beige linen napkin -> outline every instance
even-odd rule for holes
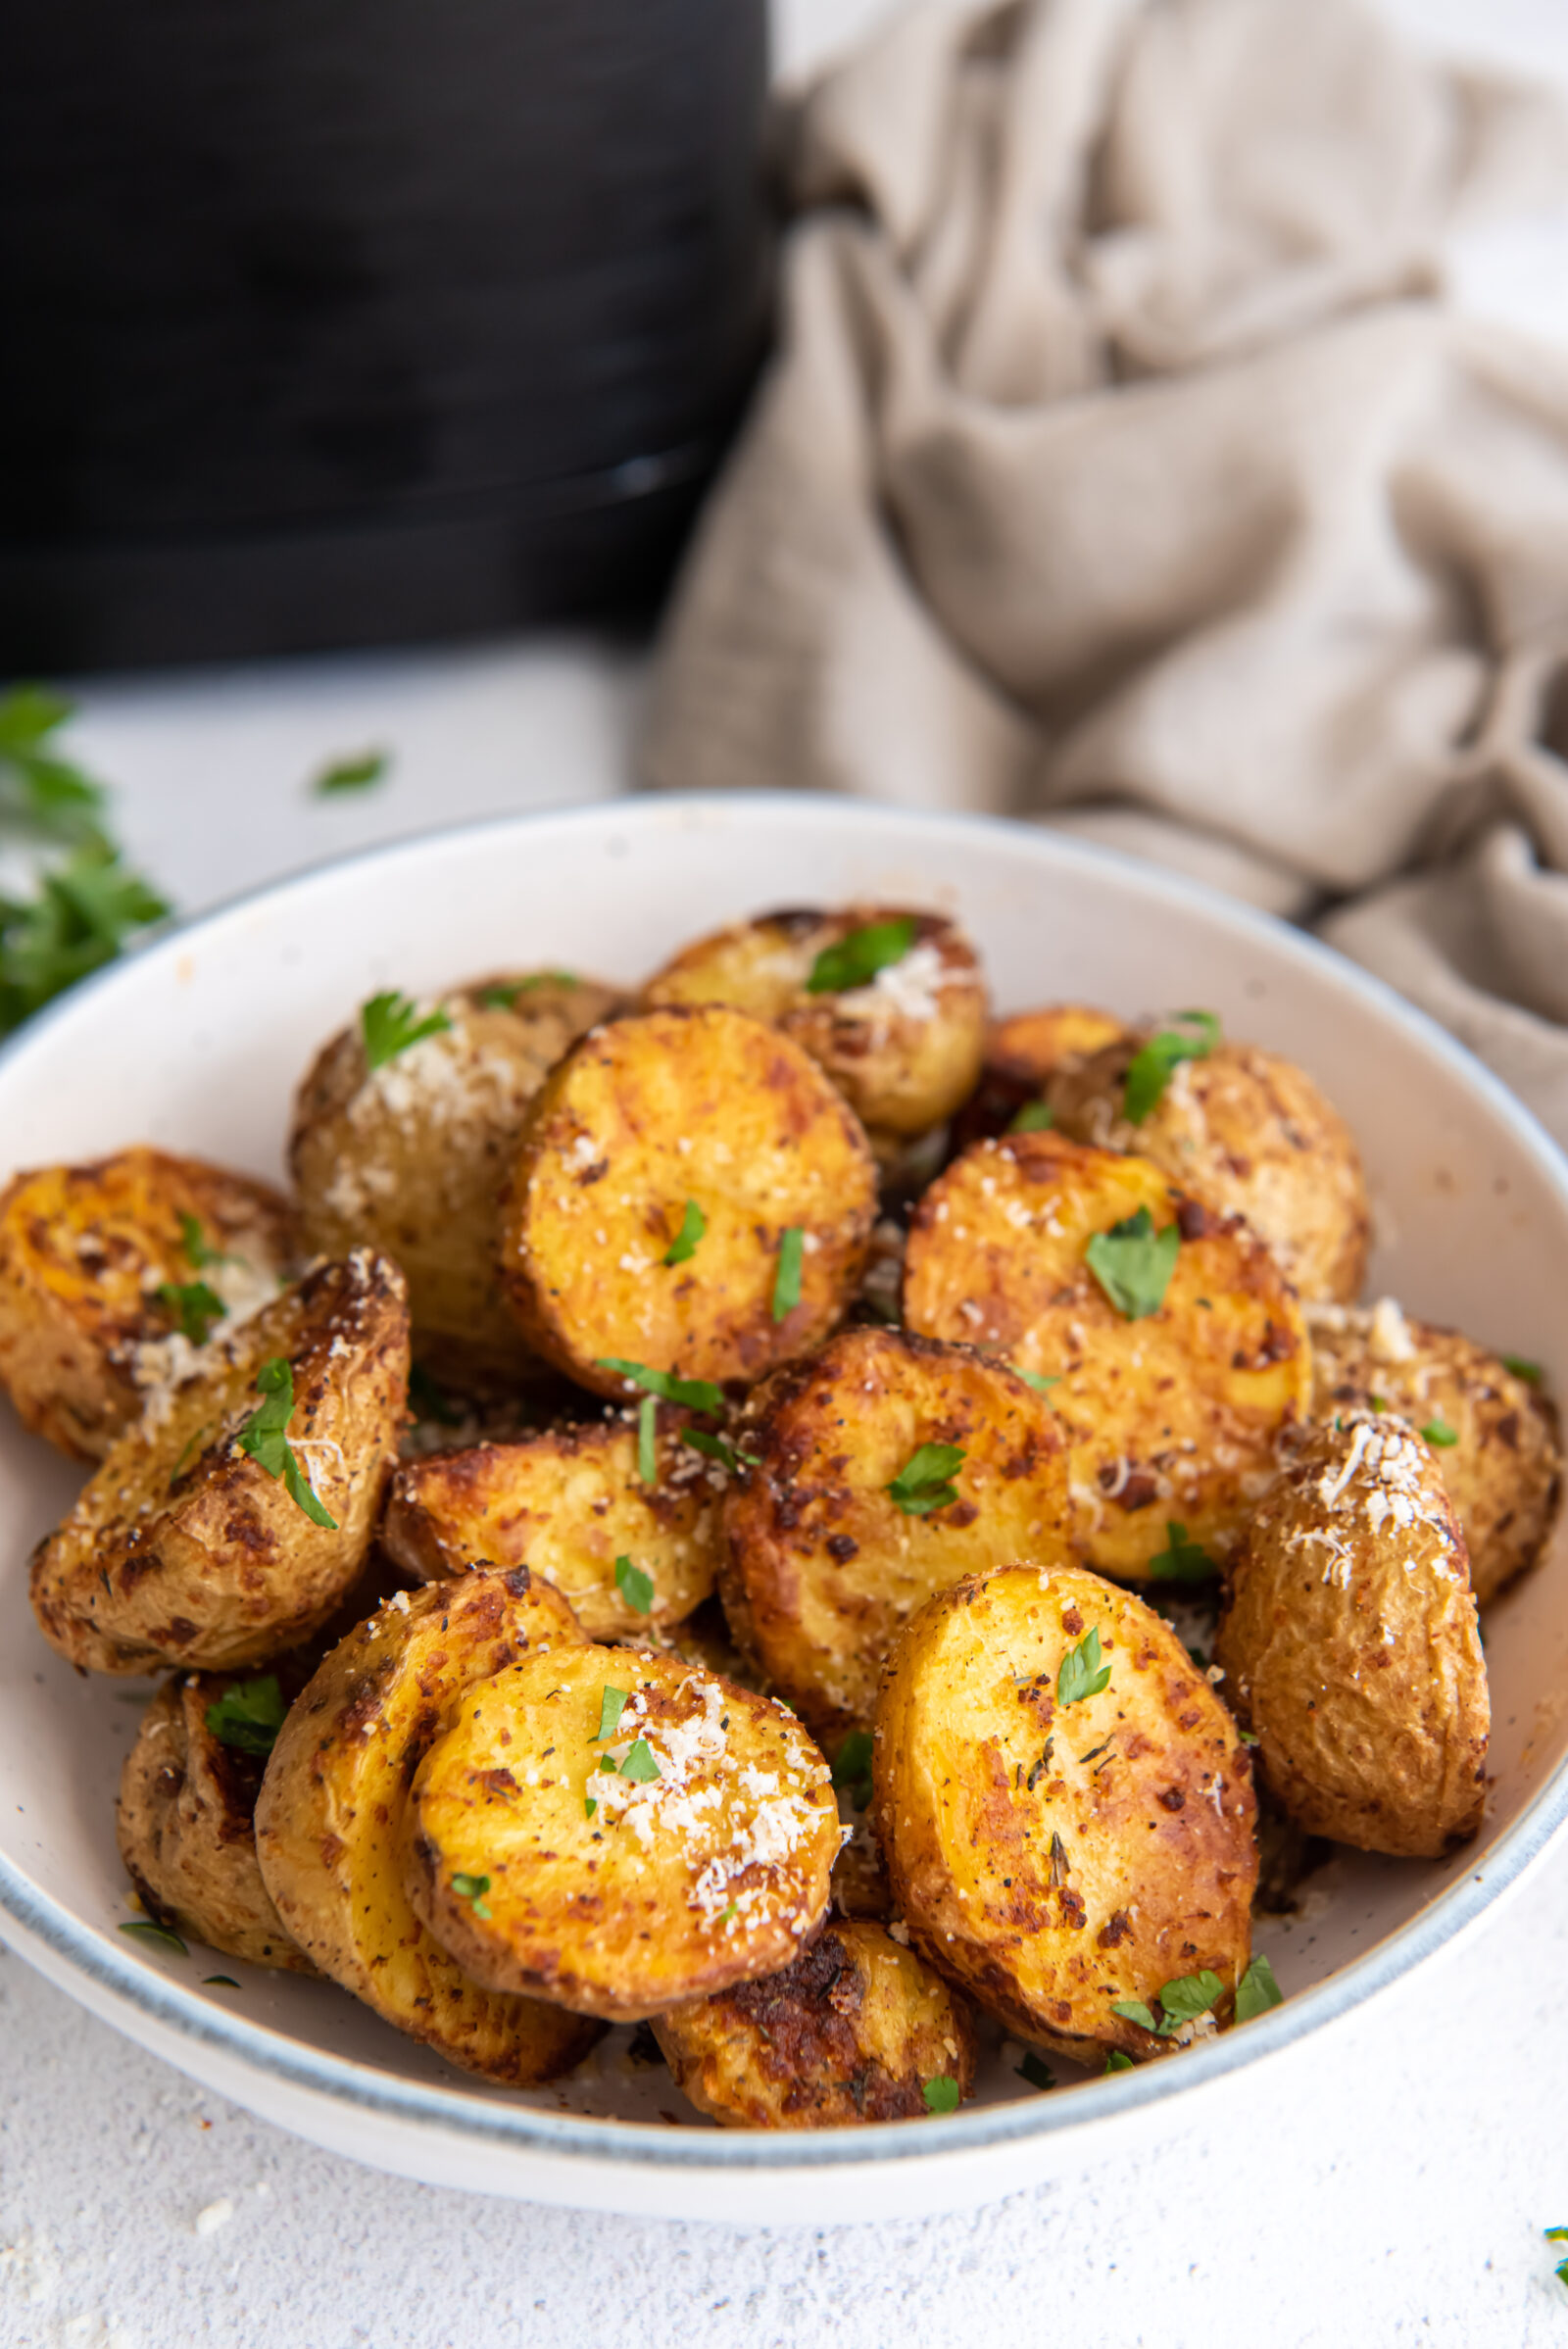
[[[785,243],[780,349],[696,536],[667,617],[643,750],[646,779],[665,788],[770,786],[853,791],[903,804],[1029,813],[1192,872],[1321,929],[1461,1034],[1568,1141],[1568,355],[1454,315],[1440,300],[1443,236],[1486,208],[1568,194],[1568,132],[1542,95],[1421,60],[1349,0],[996,0],[911,9],[806,95],[788,128],[795,220]]]

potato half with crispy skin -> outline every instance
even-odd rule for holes
[[[1306,1412],[1312,1372],[1299,1307],[1272,1253],[1240,1218],[1200,1203],[1150,1163],[1038,1131],[974,1146],[931,1188],[914,1216],[905,1266],[905,1321],[914,1331],[997,1348],[1018,1368],[1052,1379],[1051,1401],[1067,1437],[1074,1536],[1092,1565],[1122,1580],[1159,1574],[1178,1523],[1188,1542],[1222,1564],[1274,1473],[1277,1438]],[[1097,1262],[1113,1281],[1118,1265],[1135,1292],[1118,1304],[1095,1271]],[[1173,1251],[1164,1288],[1159,1250]],[[1117,1229],[1143,1222],[1145,1239]]]
[[[29,1589],[35,1613],[49,1643],[78,1667],[120,1674],[141,1673],[164,1662],[221,1672],[261,1664],[302,1641],[326,1619],[363,1567],[396,1451],[406,1404],[408,1319],[404,1284],[396,1264],[366,1250],[318,1267],[205,1355],[202,1367],[117,1441],[62,1525],[34,1553]],[[247,1428],[281,1399],[257,1384],[276,1362],[287,1365],[293,1400],[285,1430],[296,1484],[266,1464],[275,1439],[253,1457],[240,1441]],[[306,1506],[311,1496],[329,1522],[315,1523]]]
[[[91,1164],[47,1167],[17,1176],[0,1196],[0,1377],[24,1424],[73,1456],[95,1461],[141,1411],[151,1392],[185,1374],[196,1358],[190,1330],[222,1329],[271,1298],[296,1250],[292,1210],[272,1187],[204,1161],[139,1146]],[[187,1291],[186,1309],[168,1292]]]
[[[1295,1463],[1258,1506],[1239,1557],[1215,1650],[1237,1712],[1255,1733],[1270,1791],[1307,1833],[1387,1854],[1437,1857],[1474,1833],[1481,1823],[1490,1719],[1488,1688],[1462,1532],[1431,1450],[1402,1419],[1366,1412],[1351,1412],[1306,1432]]]
[[[1301,1068],[1278,1054],[1249,1044],[1223,1042],[1205,1056],[1177,1062],[1155,1103],[1136,1124],[1126,1115],[1128,1070],[1155,1031],[1142,1028],[1102,1050],[1077,1068],[1063,1068],[1052,1081],[1048,1098],[1060,1130],[1102,1148],[1137,1152],[1215,1204],[1243,1215],[1274,1250],[1289,1279],[1303,1297],[1349,1300],[1359,1294],[1370,1239],[1370,1209],[1356,1145],[1344,1121]]]
[[[839,1837],[838,1813],[824,1761],[787,1710],[723,1679],[670,1658],[596,1646],[520,1662],[474,1690],[423,1759],[413,1786],[406,1881],[415,1910],[468,1974],[497,1989],[528,1990],[606,2020],[636,2020],[786,1965],[823,1918]]]
[[[1009,1367],[967,1346],[942,1345],[898,1331],[859,1327],[840,1332],[819,1353],[775,1372],[753,1395],[734,1441],[752,1461],[725,1495],[721,1594],[739,1640],[776,1688],[830,1746],[872,1716],[881,1662],[900,1626],[927,1597],[964,1576],[1024,1558],[1049,1565],[1068,1561],[1066,1454],[1051,1404]],[[923,1461],[936,1470],[911,1485],[906,1472]],[[933,1464],[928,1446],[949,1447]]]
[[[582,1041],[549,1079],[534,1101],[504,1210],[502,1270],[510,1300],[530,1343],[581,1385],[622,1400],[631,1388],[606,1361],[615,1357],[700,1381],[751,1381],[819,1341],[843,1316],[860,1276],[875,1211],[875,1165],[857,1120],[813,1061],[790,1040],[724,1006],[655,1011],[611,1022]]]
[[[1229,1715],[1169,1627],[1137,1597],[1082,1570],[1015,1567],[965,1582],[932,1599],[909,1623],[892,1654],[878,1706],[874,1765],[876,1818],[898,1904],[916,1948],[1021,2037],[1082,2063],[1110,2048],[1152,2056],[1206,2029],[1201,2019],[1165,2038],[1116,2011],[1118,2003],[1152,2004],[1167,1983],[1208,1970],[1220,1979],[1215,2008],[1225,2009],[1249,1962],[1250,1901],[1257,1869],[1250,1761]]]
[[[1043,1006],[993,1021],[988,1029],[983,1065],[977,1089],[955,1122],[954,1141],[958,1148],[1008,1131],[1015,1116],[1029,1104],[1043,1102],[1050,1083],[1059,1072],[1078,1068],[1087,1057],[1127,1034],[1126,1024],[1114,1015],[1088,1005],[1071,1003]]]
[[[936,1975],[873,1922],[833,1922],[783,1971],[668,2011],[654,2020],[654,2031],[677,2085],[698,2109],[727,2127],[772,2129],[832,2128],[928,2116],[927,2083],[954,2081],[960,2099],[973,2093],[974,2036],[964,2006]]]
[[[519,1440],[432,1454],[404,1464],[393,1478],[381,1538],[395,1559],[423,1582],[464,1572],[482,1559],[501,1567],[526,1563],[564,1592],[590,1639],[611,1641],[663,1631],[684,1621],[712,1590],[719,1547],[719,1497],[724,1472],[680,1440],[690,1414],[663,1404],[657,1409],[653,1484],[640,1477],[637,1414],[613,1414],[597,1423],[558,1426]],[[650,1605],[635,1604],[642,1576],[653,1584]]]
[[[471,1980],[424,1929],[409,1906],[402,1881],[401,1842],[410,1783],[421,1757],[470,1692],[526,1655],[563,1659],[582,1643],[571,1610],[550,1586],[519,1571],[470,1574],[461,1581],[396,1596],[335,1647],[290,1711],[267,1767],[256,1814],[256,1846],[267,1889],[288,1931],[318,1968],[386,2020],[464,2069],[512,2086],[529,2086],[572,2069],[600,2034],[591,2024],[531,1998],[497,1994]]]
[[[1554,1414],[1545,1399],[1499,1357],[1459,1333],[1407,1317],[1387,1297],[1369,1310],[1327,1305],[1307,1308],[1314,1371],[1313,1412],[1322,1419],[1378,1401],[1408,1420],[1433,1447],[1442,1476],[1466,1537],[1472,1589],[1481,1607],[1536,1563],[1554,1520],[1559,1496],[1562,1461]]]
[[[981,1067],[987,998],[975,952],[961,931],[944,916],[898,907],[862,905],[833,910],[787,910],[742,922],[692,943],[647,984],[643,999],[649,1005],[727,1004],[776,1028],[808,1052],[851,1102],[883,1157],[894,1154],[900,1142],[935,1126],[954,1112],[973,1089]],[[903,950],[864,979],[855,971],[856,952],[867,939]]]
[[[411,1314],[421,1354],[448,1377],[523,1374],[536,1367],[501,1296],[497,1263],[498,1196],[514,1157],[527,1104],[550,1070],[580,1035],[614,1009],[618,999],[600,983],[554,972],[498,975],[443,996],[436,1007],[450,1024],[368,1068],[363,1015],[319,1052],[297,1095],[289,1157],[307,1238],[314,1250],[337,1255],[362,1243],[383,1248],[402,1265],[409,1284]]]

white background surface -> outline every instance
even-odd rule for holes
[[[555,2213],[416,2187],[314,2151],[213,2098],[116,2037],[0,1950],[0,2343],[20,2349],[481,2349],[519,2342],[570,2349],[719,2349],[719,2344],[1070,2342],[1074,2349],[1264,2349],[1416,2342],[1478,2349],[1568,2343],[1568,2304],[1540,2228],[1568,2218],[1567,1852],[1562,1853],[1470,1942],[1260,2075],[1220,2123],[1137,2161],[1107,2160],[1063,2183],[970,2214],[906,2226],[767,2234]],[[134,853],[186,911],[322,856],[468,815],[608,796],[625,784],[642,669],[636,649],[552,638],[423,657],[376,657],[88,687],[76,738],[82,759],[122,787],[119,822]],[[1456,257],[1456,284],[1468,305],[1568,338],[1568,216],[1476,237]],[[1568,79],[1568,0],[1399,0],[1395,15],[1435,41]],[[780,64],[797,71],[880,12],[869,0],[779,0]],[[305,784],[322,760],[375,744],[395,755],[389,783],[361,799],[315,803]]]

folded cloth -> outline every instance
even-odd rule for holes
[[[645,779],[662,788],[807,786],[923,806],[1029,813],[1179,867],[1301,920],[1416,999],[1492,1062],[1568,1142],[1568,354],[1456,314],[1441,301],[1443,239],[1489,209],[1568,197],[1568,126],[1543,93],[1424,60],[1349,0],[991,0],[911,9],[804,96],[787,128],[794,220],[785,240],[779,351],[697,533],[665,620],[642,751]]]

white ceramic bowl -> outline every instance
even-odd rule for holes
[[[0,1171],[148,1141],[277,1175],[293,1085],[315,1046],[375,989],[432,990],[483,968],[537,959],[634,981],[691,934],[766,906],[865,897],[931,904],[957,913],[981,945],[1000,1007],[1070,996],[1132,1013],[1197,1003],[1305,1065],[1348,1117],[1364,1151],[1379,1215],[1373,1289],[1546,1366],[1568,1388],[1568,1164],[1515,1101],[1445,1035],[1353,967],[1286,928],[1155,871],[1035,830],[804,797],[629,801],[447,833],[307,873],[176,932],[81,988],[24,1032],[0,1058]],[[46,1648],[26,1606],[26,1555],[71,1498],[77,1473],[21,1431],[7,1409],[0,1432],[0,1907],[7,1940],[86,2005],[212,2088],[322,2144],[428,2181],[640,2214],[780,2222],[906,2215],[1029,2185],[1102,2146],[1186,2120],[1232,2076],[1326,2025],[1459,1933],[1538,1856],[1568,1809],[1568,1544],[1488,1619],[1495,1780],[1481,1839],[1444,1864],[1338,1858],[1298,1918],[1264,1926],[1288,2003],[1267,2017],[1159,2065],[1040,2095],[997,2064],[977,2104],[951,2118],[823,2134],[754,2135],[661,2120],[678,2102],[662,2071],[636,2074],[613,2053],[557,2090],[509,2095],[456,2074],[331,1986],[151,1948],[115,1930],[128,1912],[111,1821],[116,1778],[137,1718],[122,1683],[76,1677]],[[241,1989],[203,1986],[206,1972],[234,1974]]]

